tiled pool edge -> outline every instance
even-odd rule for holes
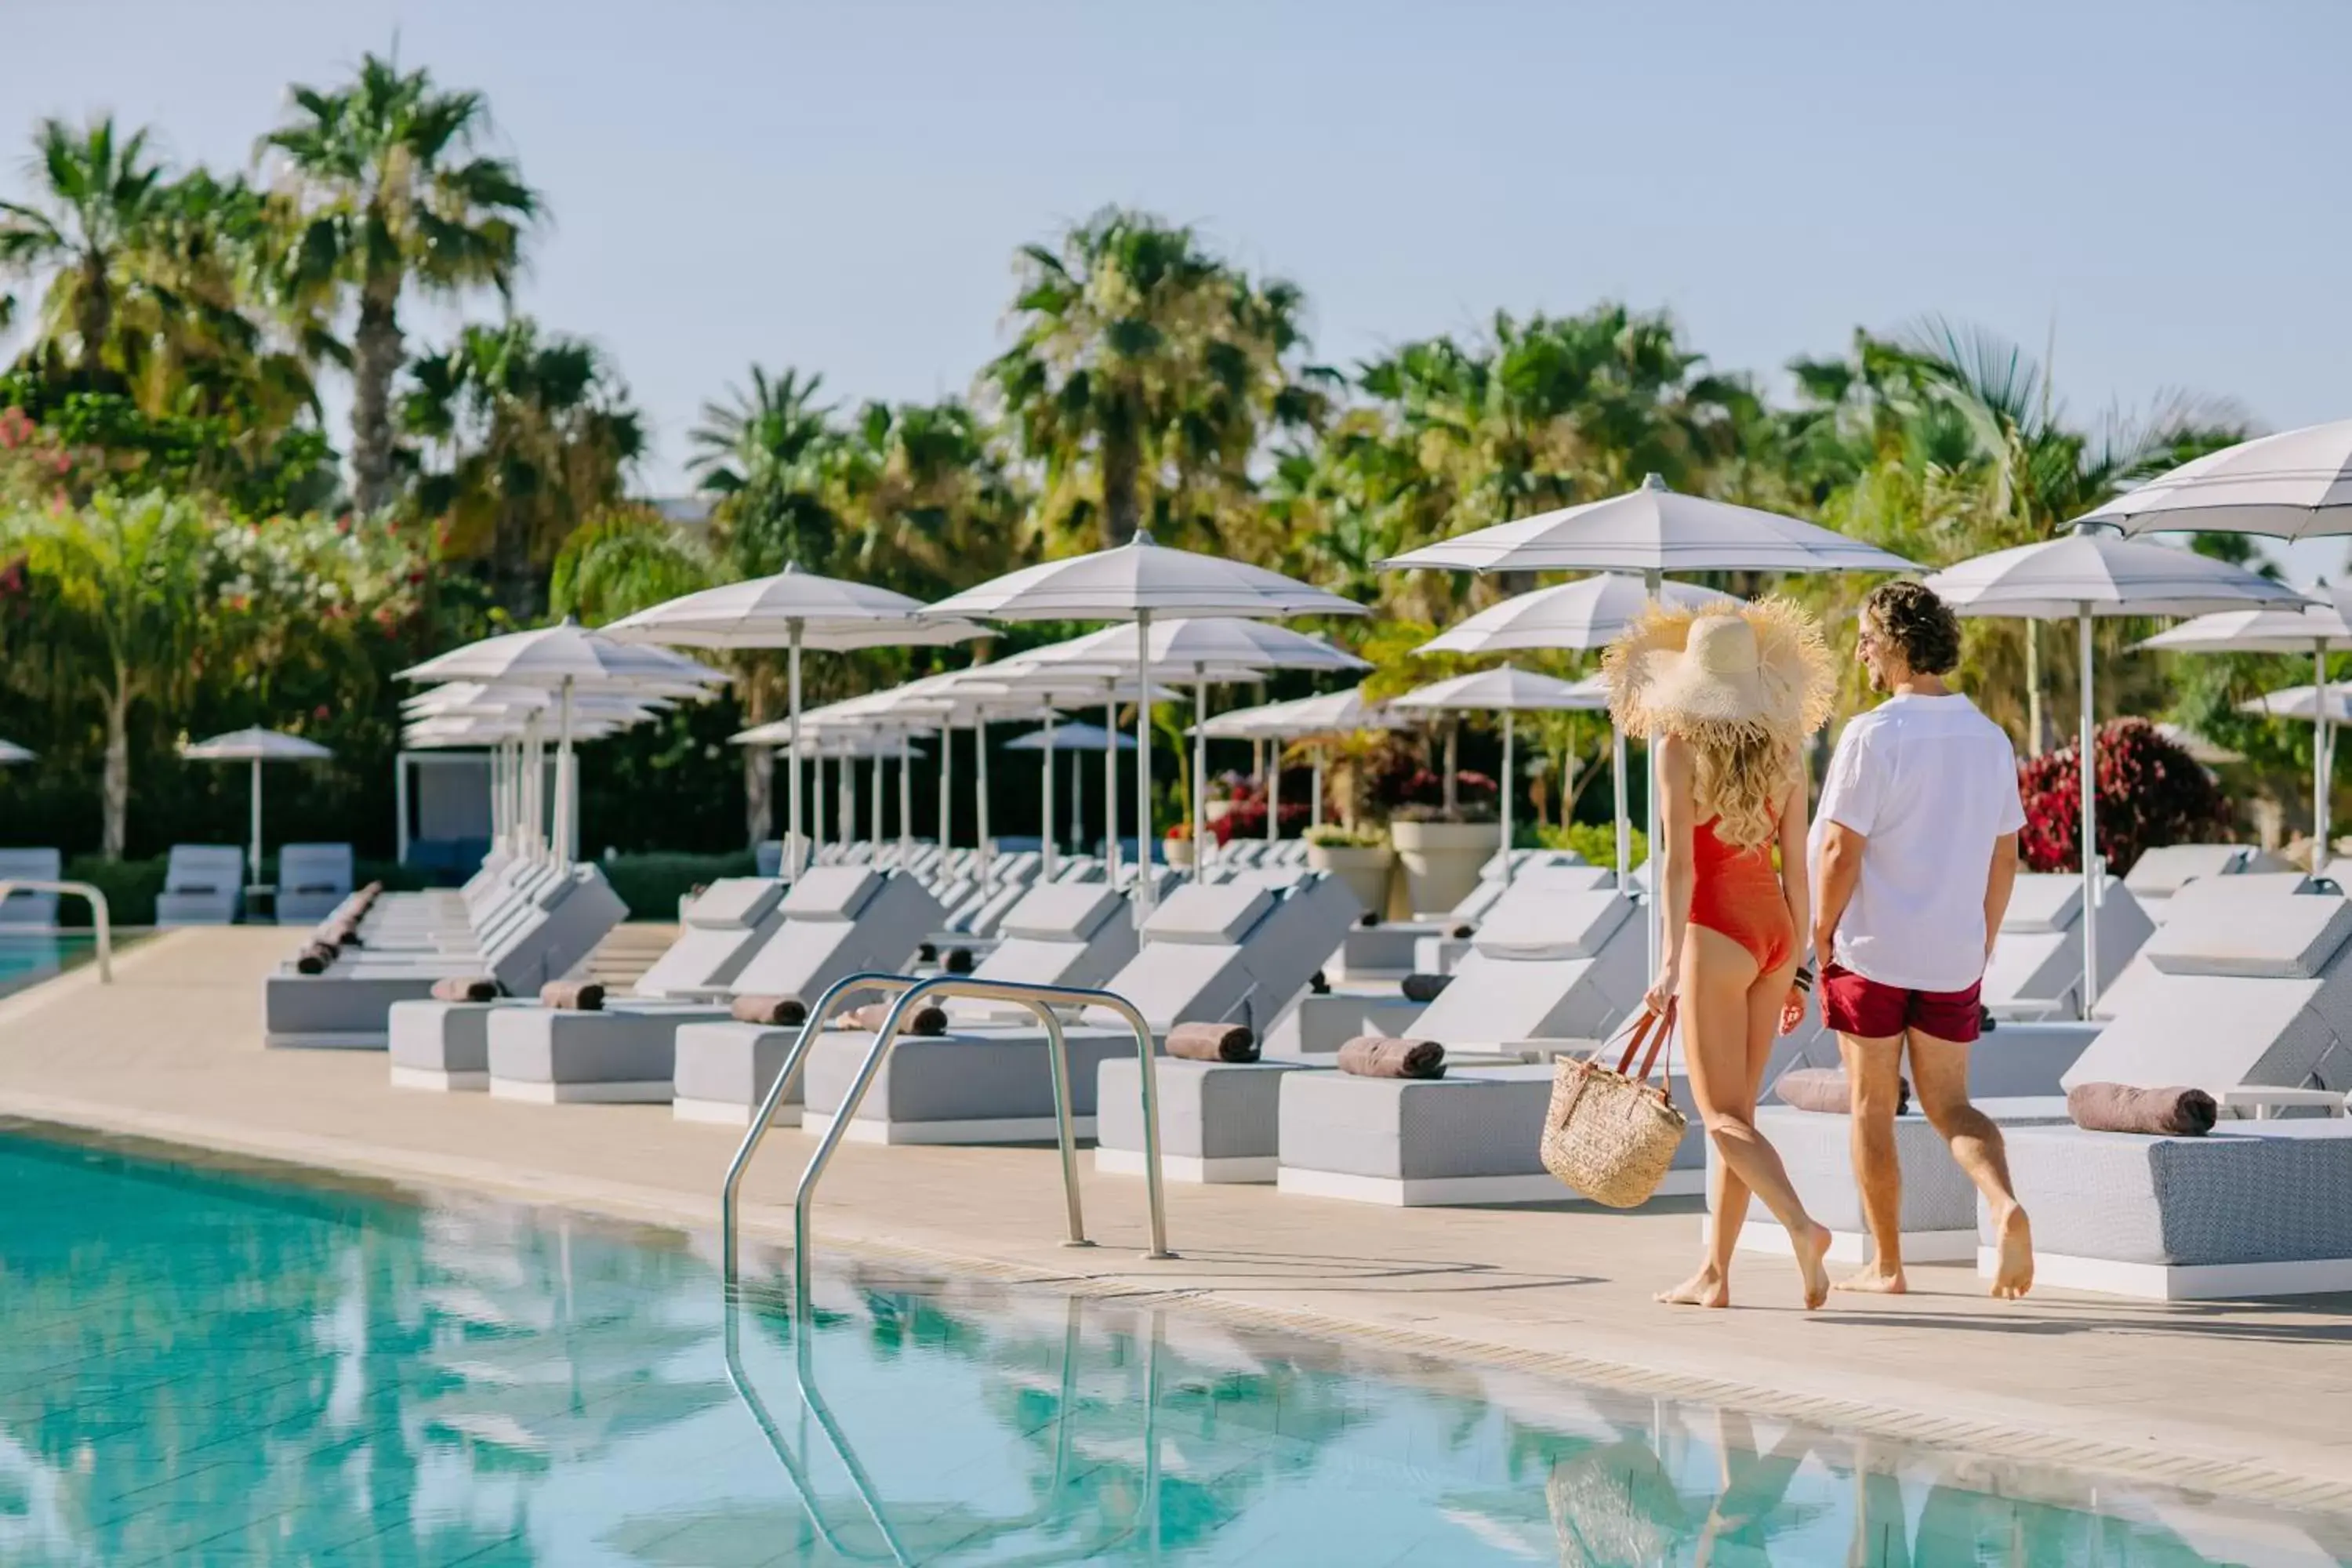
[[[1234,1291],[1204,1288],[1150,1289],[1127,1280],[1044,1268],[1024,1262],[918,1243],[828,1231],[826,1246],[863,1257],[920,1263],[943,1273],[982,1277],[1139,1309],[1168,1308],[1407,1354],[1454,1357],[1484,1366],[1551,1376],[1627,1393],[1732,1406],[1755,1415],[1864,1433],[1888,1440],[2053,1467],[2251,1502],[2313,1510],[2352,1513],[2352,1478],[2166,1451],[2158,1438],[2143,1445],[2106,1443],[2010,1423],[1936,1415],[1892,1404],[1847,1399],[1609,1357],[1579,1355],[1429,1331],[1405,1330],[1318,1310],[1235,1300]],[[206,1121],[0,1091],[0,1116],[152,1144],[156,1154],[220,1152],[282,1168],[290,1178],[356,1178],[416,1193],[459,1193],[667,1232],[699,1251],[716,1249],[711,1216],[679,1194],[657,1189],[533,1173],[524,1177],[491,1163],[287,1135],[258,1136]],[[789,1210],[757,1204],[745,1208],[745,1240],[764,1264],[788,1255]]]

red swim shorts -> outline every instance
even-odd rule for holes
[[[1892,1038],[1914,1029],[1936,1038],[1963,1044],[1977,1040],[1980,1027],[1980,981],[1957,992],[1926,992],[1881,984],[1832,963],[1825,967],[1821,980],[1824,1024],[1834,1032],[1862,1038]]]

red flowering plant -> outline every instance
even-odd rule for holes
[[[2229,799],[2209,771],[2143,718],[2115,721],[2098,731],[2096,754],[2098,849],[2112,874],[2126,875],[2145,850],[2172,844],[2220,841],[2228,836],[2233,817]],[[2069,745],[2029,760],[2019,770],[2026,824],[2020,838],[2022,858],[2034,872],[2080,870],[2080,771],[2078,747]]]

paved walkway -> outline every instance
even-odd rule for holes
[[[2015,1305],[1986,1300],[1971,1270],[1917,1268],[1912,1297],[1797,1310],[1794,1268],[1772,1258],[1742,1262],[1735,1311],[1709,1313],[1657,1308],[1648,1292],[1690,1268],[1701,1223],[1694,1206],[1628,1215],[1577,1209],[1391,1210],[1244,1188],[1169,1187],[1168,1222],[1178,1261],[1142,1261],[1144,1189],[1139,1179],[1085,1175],[1086,1215],[1098,1247],[1061,1247],[1062,1201],[1051,1151],[851,1146],[845,1144],[815,1209],[823,1242],[1137,1299],[1171,1299],[1286,1322],[1940,1443],[2313,1507],[2352,1509],[2352,1299],[2330,1297],[2276,1305],[2163,1305],[2047,1292]],[[110,988],[84,970],[0,1003],[0,1113],[281,1158],[422,1184],[450,1185],[709,1231],[734,1133],[672,1120],[667,1107],[551,1106],[392,1090],[381,1052],[268,1052],[259,1046],[259,981],[291,941],[274,929],[173,932],[123,954]],[[814,1141],[780,1130],[748,1183],[747,1233],[757,1241],[789,1236],[789,1194]]]

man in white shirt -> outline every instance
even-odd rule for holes
[[[1887,701],[1847,724],[1825,778],[1814,831],[1815,932],[1824,1023],[1837,1033],[1852,1094],[1853,1160],[1875,1256],[1840,1289],[1893,1293],[1906,1289],[1899,1236],[1900,1177],[1893,1130],[1906,1047],[1917,1103],[1987,1201],[2000,1246],[1993,1295],[2014,1300],[2032,1288],[2031,1227],[2011,1185],[2001,1133],[1968,1099],[1969,1047],[1979,1034],[1981,978],[2014,883],[2022,816],[2015,753],[2005,733],[1941,679],[1959,662],[1959,625],[1950,609],[1921,584],[1897,581],[1873,590],[1861,611],[1857,658]]]

